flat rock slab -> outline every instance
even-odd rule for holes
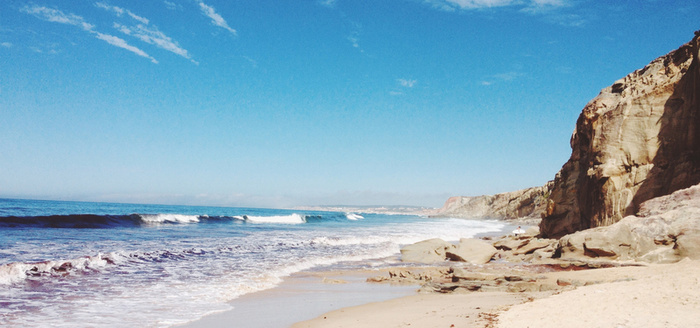
[[[439,238],[435,238],[404,246],[401,250],[401,259],[403,262],[426,263],[442,262],[446,260],[446,249],[450,249],[454,248],[454,245]]]
[[[484,264],[489,262],[493,256],[497,253],[497,249],[490,244],[482,240],[462,238],[459,244],[455,249],[451,249],[446,252],[446,256],[451,260],[456,261],[468,262],[472,264]]]

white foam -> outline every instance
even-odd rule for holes
[[[301,224],[307,222],[304,216],[295,213],[290,215],[284,216],[245,216],[247,222],[254,223],[266,223],[287,224]]]
[[[144,214],[140,216],[143,221],[147,223],[196,223],[200,221],[199,216],[195,215],[168,214]]]
[[[353,220],[364,219],[364,217],[358,214],[352,213],[346,213],[346,218],[349,220]]]
[[[30,276],[59,276],[73,272],[92,271],[97,271],[109,264],[108,259],[100,255],[96,256],[88,256],[76,259],[56,261],[48,261],[33,263],[27,263],[19,262],[0,265],[0,284],[10,284],[23,281]]]

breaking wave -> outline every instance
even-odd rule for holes
[[[101,228],[124,227],[133,227],[166,224],[187,224],[202,223],[243,222],[257,224],[302,224],[308,221],[325,220],[335,220],[339,219],[338,215],[304,215],[295,213],[288,215],[260,216],[246,215],[224,216],[170,214],[140,214],[118,215],[101,215],[89,214],[67,215],[33,216],[10,216],[0,217],[0,228],[27,227],[52,228]],[[348,216],[348,220],[356,220],[363,217],[353,214],[352,218]]]

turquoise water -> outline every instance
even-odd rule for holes
[[[119,204],[0,199],[0,326],[82,326],[165,327],[197,319],[207,314],[230,309],[230,301],[242,295],[274,287],[286,276],[304,270],[317,268],[386,266],[396,262],[401,245],[435,237],[452,240],[502,229],[501,222],[454,219],[432,219],[419,216],[242,208]]]

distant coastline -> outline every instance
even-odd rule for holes
[[[317,205],[313,206],[298,206],[290,208],[290,210],[307,211],[343,212],[348,213],[380,214],[391,215],[412,215],[427,216],[434,215],[440,210],[437,208],[401,205],[369,205],[365,206],[347,205]]]

